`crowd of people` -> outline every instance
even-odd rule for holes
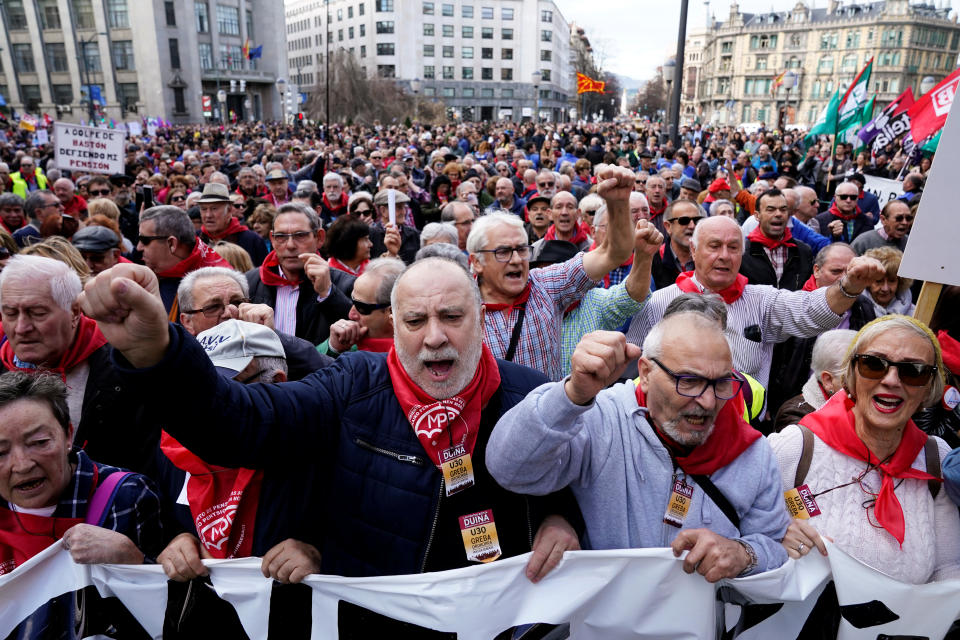
[[[922,284],[897,275],[931,163],[889,149],[875,157],[796,132],[684,127],[676,145],[648,121],[587,124],[474,123],[305,129],[274,124],[167,128],[127,143],[124,172],[108,176],[66,172],[56,167],[51,149],[9,140],[0,150],[0,312],[0,575],[60,539],[78,563],[159,563],[175,584],[207,580],[206,558],[262,557],[263,574],[286,585],[313,573],[376,576],[451,569],[531,552],[525,576],[536,583],[556,567],[566,550],[667,547],[709,582],[767,571],[832,543],[866,564],[912,585],[960,576],[960,470],[951,450],[959,447],[960,291],[947,287],[929,325],[911,318]],[[343,602],[340,637],[448,637]],[[819,600],[805,637],[834,637],[840,617],[835,597]],[[74,603],[64,595],[21,624],[20,634],[69,619]],[[871,175],[903,180],[903,194],[881,203],[866,187]],[[179,616],[176,631],[188,634],[196,618]],[[104,624],[122,632],[136,621],[109,619]]]

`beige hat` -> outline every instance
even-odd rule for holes
[[[265,178],[266,181],[279,180],[288,180],[288,177],[285,171],[281,169],[274,169],[267,174]]]
[[[230,202],[229,191],[227,186],[219,183],[207,183],[204,187],[201,197],[197,201],[197,203],[213,203]]]
[[[374,198],[374,204],[377,206],[388,206],[389,191],[395,193],[395,204],[401,204],[408,203],[411,199],[405,194],[399,190],[391,189],[387,189],[378,192]]]

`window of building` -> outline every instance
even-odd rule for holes
[[[214,68],[214,64],[212,44],[208,43],[198,43],[199,60],[201,69],[206,70],[211,70]]]
[[[121,108],[123,112],[129,112],[136,111],[136,103],[140,100],[138,85],[137,83],[118,83],[118,98],[121,104]]]
[[[848,54],[843,57],[842,61],[841,68],[843,72],[855,72],[857,69],[857,54]]]
[[[358,15],[360,16],[364,16],[365,14],[365,3],[361,2],[358,6]]]
[[[73,101],[72,85],[68,84],[55,84],[51,86],[52,92],[52,97],[55,104],[62,105],[70,105]]]
[[[135,70],[133,44],[131,40],[112,40],[112,55],[114,67],[118,70]]]
[[[454,17],[454,5],[450,3],[443,3],[441,7],[442,13],[441,15],[445,17]]]
[[[423,74],[425,79],[435,79],[435,66],[431,65],[426,65],[423,69]]]
[[[394,12],[394,0],[375,0],[376,12]],[[379,77],[394,77],[394,75],[386,76],[382,75]]]
[[[447,58],[454,58],[454,46],[442,46],[442,57]]]
[[[92,0],[72,0],[74,14],[77,28],[84,29],[95,28],[94,14],[92,4]],[[9,8],[11,3],[7,2],[8,18],[9,16]]]
[[[494,32],[493,28],[489,27],[481,27],[481,39],[493,39]]]
[[[551,70],[549,69],[542,69],[541,72],[541,78],[542,82],[550,82],[551,80]]]
[[[501,97],[509,99],[514,97],[514,90],[511,88],[506,88],[501,90]]]
[[[173,0],[165,0],[164,5],[166,24],[168,26],[176,26],[176,12]]]
[[[758,70],[766,70],[768,62],[768,56],[762,55],[764,56],[758,55],[755,60],[755,68]]]
[[[541,30],[541,42],[552,42],[552,30]]]
[[[81,56],[83,60],[84,67],[83,71],[97,72],[101,71],[100,56],[98,43],[94,41],[81,43]],[[13,45],[14,57],[15,65],[16,63],[16,55],[17,47],[23,45]],[[28,47],[31,45],[24,45]]]
[[[513,40],[514,30],[511,28],[503,28],[501,31],[501,40]]]
[[[543,61],[548,62],[552,60],[552,50],[541,50],[540,55],[540,60]]]
[[[461,70],[461,78],[464,80],[474,80],[474,69],[471,67],[463,67]]]
[[[454,80],[454,66],[442,66],[442,78],[445,80]]]
[[[435,57],[435,46],[432,44],[425,44],[423,48],[423,57]]]
[[[395,55],[395,43],[377,43],[377,55]]]
[[[816,80],[812,83],[811,92],[811,96],[814,100],[820,98],[822,89],[822,84],[820,80]]]
[[[474,36],[474,28],[471,26],[462,26],[462,38],[467,39],[472,39]]]
[[[494,96],[494,90],[491,88],[481,88],[481,98],[493,98]]]
[[[129,28],[129,16],[127,4],[127,0],[106,0],[106,6],[108,22],[109,27],[114,28]]]
[[[750,39],[750,50],[763,49],[776,49],[777,35],[753,35]]]
[[[365,24],[361,24],[359,28],[359,36],[361,37],[365,37]]]
[[[494,19],[494,8],[485,6],[481,8],[481,19]]]
[[[52,72],[69,72],[68,61],[66,54],[65,43],[52,42],[46,44],[44,48],[46,55],[48,69]]]
[[[30,72],[35,72],[36,70],[32,52],[32,45],[28,43],[11,44],[14,70],[21,73]],[[99,56],[97,59],[99,66]],[[99,71],[99,67],[95,70]]]
[[[186,114],[187,112],[184,92],[183,88],[177,87],[173,88],[174,100],[174,112],[177,114]]]
[[[721,53],[732,53],[733,49],[733,41],[727,41],[722,43],[721,44]]]
[[[881,41],[881,46],[889,47],[902,45],[903,33],[902,29],[886,29],[882,32]]]
[[[858,48],[860,45],[860,31],[849,31],[846,35],[846,40],[845,44],[846,48]]]
[[[454,88],[448,87],[444,87],[442,90],[442,96],[445,98],[451,98],[455,97],[455,92]]]
[[[465,59],[473,59],[474,55],[474,48],[471,46],[465,46],[461,48],[461,57]]]
[[[197,1],[195,4],[195,15],[196,29],[198,33],[207,33],[210,27],[207,2]]]
[[[792,56],[786,63],[786,67],[796,69],[801,68],[802,64],[802,59],[796,56]]]
[[[354,16],[354,9],[353,5],[348,7],[347,15],[348,19],[352,19]]]
[[[750,122],[751,109],[749,105],[743,105],[742,110],[742,115],[741,122]]]
[[[501,10],[501,20],[514,20],[514,9],[510,7],[503,7]]]
[[[548,89],[540,89],[539,91],[539,95],[541,99],[551,99],[552,95],[551,97],[552,92]]]
[[[799,33],[793,33],[789,35],[788,47],[793,48],[798,48],[802,46],[802,35]]]
[[[462,18],[471,19],[474,17],[474,7],[471,5],[463,5],[461,8],[461,14]]]
[[[6,19],[7,25],[10,30],[23,30],[27,28],[27,22],[26,11],[24,5],[23,0],[9,0],[3,4],[6,11]]]
[[[395,65],[378,65],[377,69],[378,77],[383,78],[396,78],[396,70]],[[391,4],[392,7],[392,1]]]
[[[254,30],[253,11],[247,10],[245,15],[246,31],[246,37],[252,41],[253,41],[254,37]]]
[[[353,26],[349,26],[351,27],[348,27],[348,39],[354,39],[355,35],[355,29]]]
[[[42,99],[39,85],[25,85],[21,85],[21,94],[26,110],[35,112],[39,110],[39,106]]]
[[[818,66],[818,73],[832,73],[833,69],[833,60],[832,56],[827,55],[820,58]]]
[[[501,81],[513,81],[513,69],[509,68],[501,68]]]
[[[541,22],[552,23],[553,19],[553,14],[552,10],[541,10]]]
[[[394,21],[376,21],[376,32],[379,34],[395,34],[395,25]]]
[[[239,12],[238,8],[218,4],[216,9],[217,13],[218,31],[220,34],[233,35],[240,35]]]
[[[454,37],[454,25],[443,24],[442,27],[442,37]]]
[[[513,48],[503,48],[501,51],[501,60],[513,60]]]
[[[343,9],[338,7],[337,12],[337,21],[342,21],[343,19]]]
[[[337,30],[338,37],[338,41],[342,42],[344,38],[344,32],[342,28],[341,28]]]
[[[465,98],[471,98],[475,97],[475,89],[471,87],[466,87],[462,89],[462,96]],[[472,79],[472,74],[471,77]]]
[[[493,59],[493,48],[486,48],[486,47],[481,49],[481,59]]]
[[[435,36],[435,28],[434,24],[430,23],[424,23],[423,28],[423,36]]]
[[[40,19],[41,29],[61,29],[61,24],[59,10],[57,4],[57,0],[38,0],[37,6]]]
[[[427,97],[434,97],[436,94],[436,88],[434,87],[424,87],[423,92],[424,96]]]
[[[359,49],[360,57],[361,58],[366,58],[367,52],[367,50],[366,45],[361,45]]]
[[[169,47],[170,63],[171,68],[176,69],[181,69],[178,40],[175,37],[168,40]]]
[[[435,6],[434,2],[422,2],[422,15],[435,15]]]
[[[493,69],[485,67],[481,69],[481,80],[493,80]]]

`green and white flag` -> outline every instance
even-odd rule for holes
[[[837,127],[837,116],[839,103],[840,99],[839,92],[835,92],[830,101],[821,113],[814,124],[805,140],[805,142],[808,146],[816,141],[819,135],[832,135],[836,133]]]
[[[868,87],[872,69],[873,58],[870,58],[864,67],[856,77],[840,101],[838,109],[837,122],[837,131],[845,130],[851,126],[860,124],[861,109],[865,106],[868,100]]]

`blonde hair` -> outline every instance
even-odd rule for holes
[[[899,296],[912,286],[913,280],[909,278],[898,277],[898,273],[903,254],[900,250],[890,246],[881,246],[867,250],[863,256],[874,258],[880,262],[886,271],[886,277],[896,277],[898,281],[896,292]]]
[[[232,266],[238,272],[243,273],[253,269],[252,259],[247,251],[242,247],[234,243],[223,241],[219,241],[214,245],[214,250]]]
[[[98,198],[88,202],[88,214],[91,218],[96,215],[103,215],[114,221],[118,221],[120,216],[120,212],[118,207],[113,201],[106,198]]]
[[[91,276],[91,270],[78,250],[65,238],[61,236],[50,236],[42,241],[28,246],[22,249],[20,254],[50,258],[66,264],[76,272],[84,286]]]

